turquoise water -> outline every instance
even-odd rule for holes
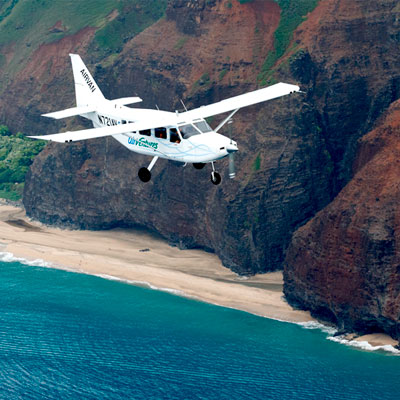
[[[209,305],[160,292],[94,277],[57,270],[23,265],[15,262],[0,262],[0,399],[355,399],[397,399],[400,392],[400,357],[381,353],[363,351],[326,340],[327,334],[317,330],[307,330],[299,326],[261,318],[242,312]]]

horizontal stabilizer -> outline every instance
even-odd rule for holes
[[[85,114],[96,111],[96,108],[93,106],[82,106],[80,107],[75,107],[55,112],[44,114],[42,116],[50,118],[59,119]]]
[[[138,103],[144,101],[139,97],[128,97],[124,98],[121,98],[113,100],[110,100],[110,102],[118,105],[125,105]]]

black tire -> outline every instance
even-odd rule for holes
[[[139,169],[138,174],[139,177],[142,182],[149,182],[151,179],[151,173],[147,168],[143,167]]]
[[[194,168],[198,170],[203,169],[205,165],[204,163],[193,163]]]
[[[221,182],[221,177],[219,173],[213,171],[211,174],[211,182],[215,185],[219,185]]]

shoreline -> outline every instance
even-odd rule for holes
[[[121,280],[131,284],[150,287],[220,306],[241,310],[263,317],[313,327],[321,325],[307,312],[294,309],[283,299],[283,279],[281,271],[247,277],[241,277],[224,267],[216,255],[200,250],[180,250],[169,245],[163,240],[143,231],[128,229],[114,229],[106,231],[77,231],[50,227],[28,219],[23,209],[8,205],[0,204],[0,252],[10,253],[16,258],[20,258],[30,261],[43,260],[53,268],[94,275],[108,279]],[[355,340],[363,344],[359,347],[370,349],[364,343],[369,341],[374,349],[394,346],[399,343],[385,334],[363,336],[349,340],[344,337],[335,340],[350,344]]]

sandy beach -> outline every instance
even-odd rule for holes
[[[28,219],[22,209],[7,205],[0,205],[0,251],[12,253],[16,257],[32,260],[40,259],[50,263],[52,267],[101,276],[121,279],[135,284],[154,287],[158,289],[169,290],[178,294],[214,304],[241,310],[261,316],[291,322],[309,322],[314,320],[309,313],[294,309],[285,302],[282,291],[283,285],[282,272],[277,272],[244,278],[223,267],[217,256],[200,250],[182,250],[169,246],[167,242],[144,231],[115,229],[106,231],[82,231],[53,228]],[[373,336],[374,345],[395,345],[398,343],[386,335]],[[368,340],[361,337],[356,340]]]

